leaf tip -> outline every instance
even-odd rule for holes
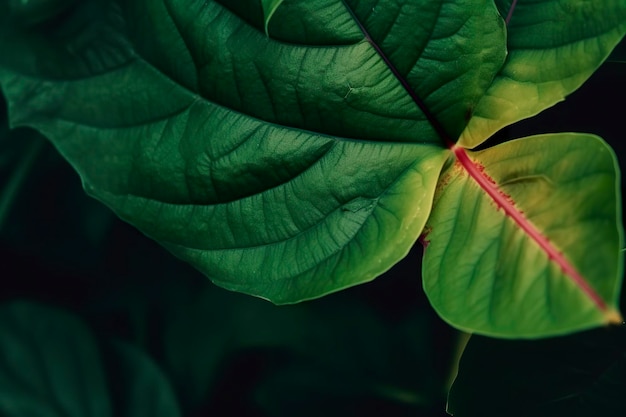
[[[269,38],[269,23],[271,19],[283,0],[262,0],[262,6],[264,14],[264,25],[265,35]]]
[[[624,323],[624,320],[620,312],[616,309],[607,309],[605,313],[605,317],[607,324],[615,324],[620,325]]]

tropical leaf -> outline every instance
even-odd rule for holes
[[[616,310],[619,299],[619,280],[615,279],[622,274],[622,257],[620,251],[623,241],[620,228],[621,204],[615,197],[618,193],[617,162],[610,148],[599,138],[581,134],[555,134],[530,137],[505,143],[479,152],[464,153],[444,172],[435,200],[433,213],[428,222],[426,241],[430,240],[424,255],[424,287],[434,307],[444,319],[457,327],[470,331],[476,328],[487,334],[509,337],[533,336],[539,333],[567,332],[605,322],[621,322],[621,317]],[[484,171],[489,166],[489,177]]]
[[[424,16],[430,27],[407,38],[409,20],[389,33],[387,51],[399,57],[393,71],[375,46],[365,40],[358,16],[369,13],[361,1],[354,10],[342,4],[343,38],[354,37],[352,43],[316,48],[273,41],[216,2],[138,3],[100,5],[97,22],[101,35],[85,46],[80,55],[68,58],[65,44],[50,36],[21,40],[39,45],[56,65],[49,70],[39,65],[38,47],[7,58],[1,84],[9,100],[12,124],[31,123],[47,135],[81,175],[87,191],[111,207],[120,216],[189,261],[222,286],[259,295],[279,303],[300,301],[375,278],[404,256],[417,239],[427,219],[436,182],[444,160],[449,156],[429,118],[445,120],[451,133],[458,135],[464,126],[466,102],[477,101],[504,58],[503,29],[495,7],[466,1],[445,6],[447,19],[437,19],[438,5]],[[424,83],[418,75],[441,67],[435,57],[455,62],[452,68]],[[412,85],[424,95],[435,113],[425,114],[406,90]],[[386,13],[369,24],[373,37],[386,37]],[[131,35],[125,36],[123,21],[134,23]],[[411,4],[412,20],[423,11],[417,4]],[[405,73],[408,79],[395,77],[394,71]],[[470,34],[481,43],[465,42]],[[49,93],[25,94],[32,89]]]
[[[625,30],[626,2],[620,0],[586,1],[570,0],[565,1],[527,0],[496,0],[497,5],[507,24],[507,59],[487,92],[473,111],[473,116],[458,142],[462,146],[472,148],[480,144],[501,128],[517,121],[534,115],[562,100],[581,85],[608,56],[617,43],[624,35]]]
[[[604,2],[601,7],[576,0],[523,2],[516,5],[485,0],[423,1],[255,1],[229,2],[185,0],[159,2],[96,0],[66,4],[54,13],[46,9],[48,25],[32,22],[37,8],[15,3],[5,7],[0,46],[9,52],[0,58],[0,84],[7,97],[13,126],[29,125],[45,133],[80,174],[86,190],[125,219],[206,274],[219,285],[282,303],[298,302],[373,279],[404,257],[422,231],[431,212],[436,187],[443,196],[450,167],[462,166],[473,180],[457,184],[449,196],[467,188],[485,208],[502,190],[492,192],[474,172],[473,154],[463,150],[483,142],[500,127],[544,109],[578,87],[603,60],[626,32],[626,7],[619,0]],[[552,311],[553,287],[577,279],[555,308],[565,314],[582,302],[587,312],[561,322],[545,316],[534,328],[521,311],[507,311],[502,321],[487,321],[474,314],[487,312],[494,292],[482,293],[467,322],[458,325],[489,334],[539,336],[584,328],[616,318],[615,301],[621,275],[621,223],[616,211],[615,183],[583,192],[587,199],[601,198],[611,206],[596,213],[604,228],[596,237],[610,249],[601,253],[590,241],[582,241],[559,261],[553,256],[561,246],[531,246],[539,241],[526,227],[516,231],[556,277],[543,294],[541,312]],[[447,265],[464,258],[463,270],[491,282],[503,272],[513,282],[525,282],[514,260],[492,257],[489,266],[463,253],[448,252]],[[443,282],[433,275],[424,278],[436,308],[453,323],[436,292],[449,293],[448,305],[459,296],[458,287],[431,289]],[[588,275],[573,257],[593,250],[611,276]],[[510,224],[514,207],[536,208],[532,192],[526,192],[495,218]],[[431,219],[433,248],[437,247],[437,222],[455,209],[438,203]],[[498,151],[483,164],[491,179],[500,180],[488,164],[498,164]],[[546,171],[554,159],[538,152],[536,166]],[[605,148],[582,138],[588,152]],[[533,226],[541,237],[548,234],[544,223]],[[458,221],[477,225],[480,219],[470,217]],[[494,105],[494,99],[511,101],[507,106]],[[604,157],[609,169],[614,169],[612,157]],[[461,250],[474,253],[468,242]],[[564,70],[554,60],[562,58]]]

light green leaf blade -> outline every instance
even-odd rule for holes
[[[282,4],[272,19],[272,38],[276,29],[279,41],[270,38],[219,2],[171,1],[160,3],[138,0],[122,3],[112,2],[95,14],[99,37],[85,39],[72,55],[64,41],[14,29],[6,39],[24,46],[24,56],[5,56],[0,81],[9,103],[12,124],[33,126],[46,134],[80,174],[87,191],[111,207],[117,214],[201,270],[219,285],[283,303],[300,301],[373,279],[402,258],[417,239],[428,217],[438,175],[449,153],[433,120],[440,120],[447,134],[457,136],[466,124],[466,109],[481,97],[504,59],[504,32],[495,5],[485,0],[478,8],[475,1],[391,4],[371,15],[375,2],[341,2],[332,9],[341,26],[323,26],[288,37]],[[307,2],[307,7],[328,5],[330,1]],[[316,28],[320,17],[301,21]],[[399,11],[402,19],[389,26]],[[451,64],[442,71],[441,60]],[[414,22],[424,22],[418,31]]]
[[[473,111],[471,120],[457,143],[465,148],[474,148],[503,127],[536,114],[555,104],[580,87],[602,63],[626,33],[626,3],[622,0],[579,0],[547,1],[539,0],[527,1],[497,0],[496,4],[504,17],[510,19],[507,25],[507,60],[485,95]]]
[[[621,249],[623,245],[620,201],[616,198],[618,191],[618,170],[613,152],[601,139],[590,135],[565,133],[530,137],[505,143],[480,152],[469,152],[469,157],[477,163],[477,176],[487,172],[497,187],[499,203],[485,193],[475,180],[456,163],[448,168],[442,177],[427,230],[429,243],[425,251],[423,270],[425,290],[433,306],[445,320],[459,328],[483,334],[501,337],[537,337],[567,333],[619,320],[617,308],[623,263]],[[536,232],[538,238],[522,228],[520,222],[529,224]],[[563,262],[572,267],[580,275],[574,277]]]

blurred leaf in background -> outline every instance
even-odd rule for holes
[[[105,347],[99,346],[93,334],[81,321],[66,313],[53,308],[26,302],[14,302],[0,306],[0,415],[7,417],[31,415],[43,416],[92,417],[176,417],[180,415],[177,403],[168,381],[152,361],[139,351],[129,345],[117,342]],[[103,361],[103,350],[108,350],[109,363]]]
[[[171,273],[159,273],[155,270],[169,270],[163,261],[156,259],[163,249],[137,234],[129,239],[149,243],[141,257],[155,260],[154,274],[116,283],[97,293],[89,311],[90,321],[110,334],[126,338],[150,352],[170,377],[187,415],[283,416],[288,415],[352,415],[352,411],[366,415],[375,410],[387,415],[444,415],[445,384],[452,353],[453,332],[432,312],[419,288],[418,267],[408,262],[388,274],[385,280],[306,303],[278,308],[263,300],[224,290],[209,283],[188,266],[178,269],[177,280],[171,280]],[[396,296],[394,288],[405,288],[403,297]]]

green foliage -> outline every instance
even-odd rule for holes
[[[507,58],[485,95],[478,104],[459,142],[464,146],[472,148],[506,125],[536,114],[562,100],[584,82],[607,56],[625,32],[624,16],[626,5],[622,0],[582,1],[564,1],[536,0],[530,1],[496,0],[497,8],[507,20]]]
[[[314,0],[169,1],[59,0],[0,3],[0,88],[7,99],[10,123],[24,143],[5,142],[12,134],[0,130],[1,173],[13,169],[0,198],[0,222],[6,222],[30,171],[49,148],[32,127],[44,135],[79,174],[85,190],[122,218],[223,287],[286,305],[312,299],[376,278],[404,258],[420,235],[425,247],[422,279],[430,303],[443,320],[462,330],[506,338],[533,338],[560,335],[621,321],[618,303],[623,269],[620,182],[616,156],[598,135],[569,133],[506,136],[502,129],[549,108],[580,87],[609,55],[626,32],[626,3],[620,0],[586,1],[392,1]],[[312,314],[306,307],[288,306],[279,314],[270,304],[204,291],[177,299],[174,281],[170,292],[161,294],[166,305],[156,356],[173,384],[186,412],[199,410],[215,385],[228,352],[281,345],[295,360],[257,385],[253,400],[269,415],[294,415],[304,408],[308,391],[326,387],[321,409],[307,408],[314,416],[345,400],[334,397],[343,385],[352,387],[343,395],[363,405],[372,398],[429,406],[424,388],[394,383],[384,369],[365,365],[393,354],[394,348],[378,346],[367,353],[368,339],[358,344],[362,359],[340,350],[322,373],[308,364],[318,351],[302,329],[323,328],[333,303]],[[164,415],[176,415],[178,407],[160,371],[134,348],[114,342],[105,355],[126,394],[109,414],[154,415],[135,395],[143,390],[163,390]],[[357,303],[350,312],[336,310],[338,333],[320,332],[322,340],[339,339],[359,316],[366,325],[353,334],[395,340],[382,322]],[[117,306],[132,318],[137,345],[145,345],[147,307],[134,295]],[[620,386],[623,363],[617,361],[592,393],[580,396],[587,402]],[[460,414],[473,412],[462,370],[450,403]],[[98,208],[88,212],[90,239],[98,242],[112,218]],[[87,340],[90,372],[100,385],[103,377],[97,345]],[[13,319],[47,313],[40,307],[19,305]],[[79,340],[93,338],[82,325],[69,324],[66,330]],[[96,389],[92,401],[108,402],[106,389]],[[494,136],[522,138],[495,145]],[[289,401],[273,401],[287,386]],[[198,339],[208,322],[213,337]],[[63,401],[71,404],[75,391],[68,388]],[[388,370],[401,375],[401,366],[388,362]],[[72,357],[58,358],[72,368]]]
[[[109,364],[115,371],[105,369],[102,353],[89,329],[82,323],[70,315],[51,308],[23,302],[16,302],[0,307],[0,349],[2,353],[0,364],[0,412],[7,417],[30,415],[44,416],[95,417],[124,416],[133,417],[175,417],[180,415],[176,401],[168,382],[151,360],[131,346],[119,342],[109,345]]]
[[[69,5],[69,18],[57,11],[51,35],[27,19],[38,7],[10,3],[1,45],[17,44],[21,48],[1,59],[0,83],[8,99],[12,125],[31,125],[46,135],[81,175],[85,189],[125,219],[206,274],[219,285],[282,303],[303,301],[375,278],[405,256],[427,224],[434,250],[427,252],[424,281],[434,307],[449,323],[467,330],[508,337],[538,337],[591,327],[620,319],[616,311],[622,268],[622,232],[613,157],[597,140],[570,135],[527,139],[524,145],[503,145],[478,153],[464,151],[486,141],[497,129],[547,108],[578,87],[607,56],[626,31],[626,4],[609,0],[598,6],[576,1],[519,3],[474,1],[383,3],[338,1],[294,2],[266,1],[247,8],[243,3],[231,10],[220,2],[116,2],[103,0]],[[519,146],[533,155],[516,164],[505,163]],[[442,278],[438,265],[453,265],[454,274]],[[585,154],[605,155],[588,165]],[[583,179],[571,175],[584,162]],[[518,263],[533,262],[526,274]],[[451,177],[470,175],[467,181],[451,181]],[[513,299],[520,309],[503,309]],[[564,156],[575,145],[578,157]],[[540,307],[529,317],[527,305]],[[302,29],[293,31],[295,17]]]
[[[605,320],[606,307],[597,304],[607,299],[612,306],[617,304],[621,271],[619,262],[606,262],[607,256],[622,246],[620,231],[608,220],[621,218],[621,208],[616,203],[618,166],[611,150],[600,138],[587,135],[570,133],[533,136],[508,142],[477,152],[469,152],[470,157],[481,162],[502,193],[503,207],[494,207],[492,200],[458,164],[450,166],[443,174],[445,185],[436,194],[433,212],[427,226],[430,231],[427,237],[430,241],[424,256],[424,287],[434,307],[443,318],[468,331],[490,329],[493,335],[519,337],[568,332],[583,327],[590,327]],[[581,284],[565,274],[554,259],[560,252],[546,257],[545,248],[553,244],[566,254],[580,274],[592,284],[601,300],[593,299]],[[532,230],[520,234],[520,224],[504,214],[509,200],[515,201],[515,208],[548,239],[542,248],[532,237]]]

